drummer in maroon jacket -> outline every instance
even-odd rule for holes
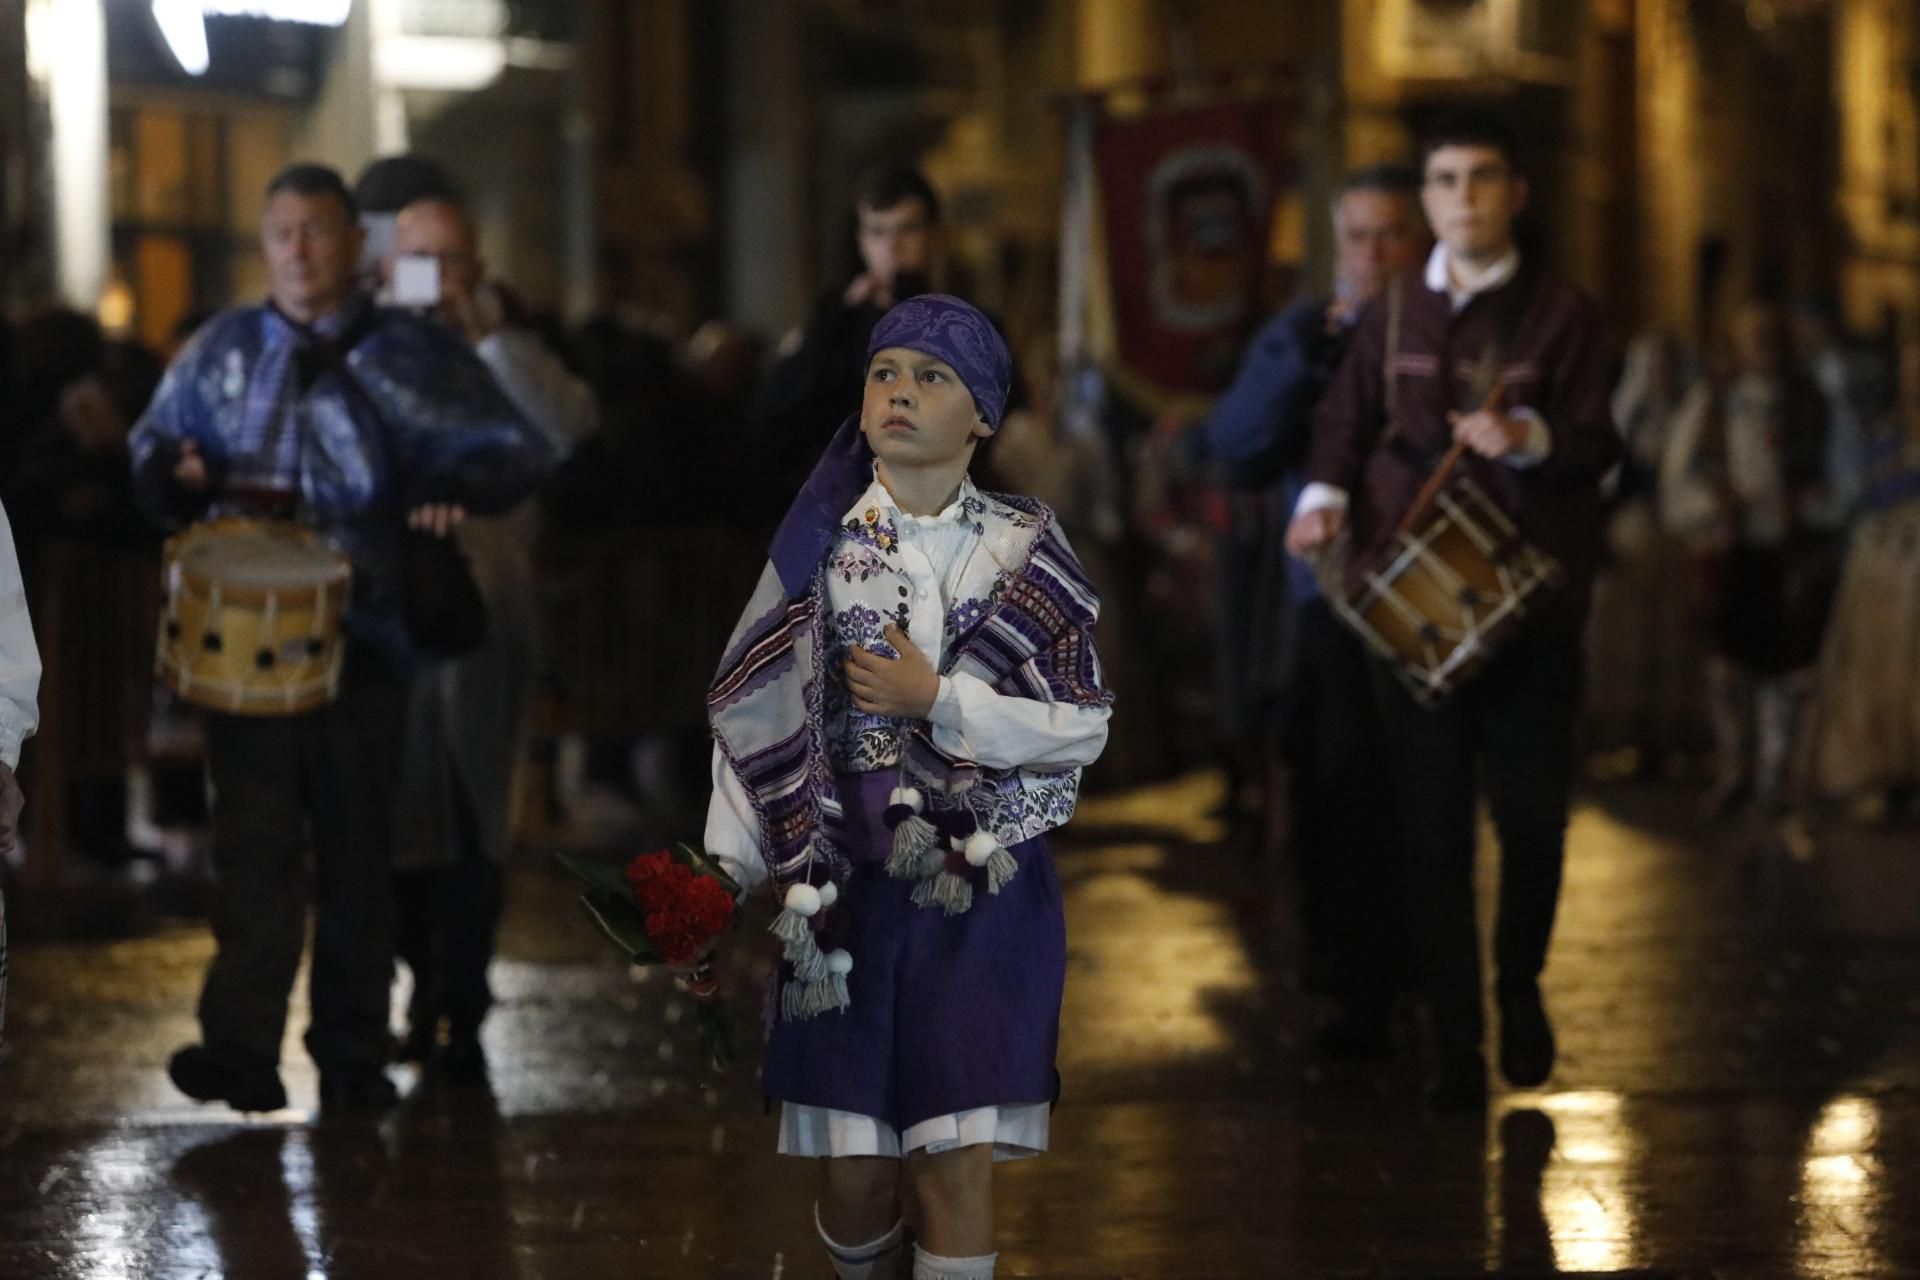
[[[1588,296],[1519,249],[1513,226],[1529,195],[1512,136],[1497,119],[1465,111],[1445,118],[1423,140],[1422,202],[1438,242],[1425,266],[1371,306],[1321,407],[1304,489],[1288,532],[1289,550],[1302,557],[1316,554],[1350,523],[1352,564],[1375,565],[1428,476],[1456,440],[1468,450],[1459,468],[1513,519],[1529,542],[1561,562],[1567,582],[1548,598],[1535,597],[1523,627],[1481,673],[1434,710],[1422,709],[1383,668],[1375,680],[1393,747],[1391,764],[1405,828],[1420,983],[1434,1032],[1437,1070],[1428,1098],[1436,1110],[1471,1110],[1486,1102],[1481,983],[1474,895],[1475,808],[1483,778],[1502,851],[1496,954],[1502,1074],[1516,1086],[1540,1085],[1551,1072],[1556,1048],[1539,991],[1560,886],[1582,670],[1581,632],[1600,535],[1600,482],[1621,452],[1607,409],[1610,386],[1597,310]],[[1386,368],[1392,363],[1394,423],[1387,422]]]

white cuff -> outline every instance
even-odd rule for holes
[[[23,723],[13,715],[0,712],[0,763],[4,763],[9,769],[17,769],[24,742],[34,732],[35,724],[30,721]]]
[[[945,675],[939,677],[938,693],[928,718],[933,725],[951,732],[959,733],[962,723],[963,711],[957,689],[953,680]]]
[[[1518,448],[1501,458],[1506,465],[1519,469],[1530,468],[1544,461],[1551,453],[1552,443],[1551,433],[1545,421],[1536,410],[1522,406],[1511,411],[1508,417],[1523,421],[1527,424],[1527,436]]]
[[[1297,518],[1321,510],[1335,510],[1344,512],[1348,508],[1350,499],[1347,491],[1336,486],[1316,481],[1305,486],[1294,508],[1293,517]]]

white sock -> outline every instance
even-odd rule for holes
[[[835,1241],[820,1222],[818,1204],[815,1208],[816,1229],[829,1254],[838,1280],[891,1280],[893,1266],[904,1237],[904,1218],[882,1236],[864,1244],[849,1246]]]
[[[930,1254],[916,1244],[914,1248],[913,1280],[993,1280],[997,1253],[967,1258],[951,1258]]]

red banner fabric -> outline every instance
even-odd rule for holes
[[[1288,136],[1284,108],[1275,98],[1261,98],[1154,112],[1138,117],[1104,119],[1095,144],[1120,361],[1129,373],[1166,392],[1208,394],[1224,387],[1257,312],[1276,193],[1287,179],[1284,151]]]

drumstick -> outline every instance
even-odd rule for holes
[[[1466,452],[1467,446],[1465,440],[1455,440],[1427,480],[1397,527],[1396,538],[1409,533],[1412,527],[1421,521],[1450,478],[1453,471]],[[1504,383],[1496,383],[1481,408],[1481,412],[1498,412],[1503,405],[1506,391]]]

